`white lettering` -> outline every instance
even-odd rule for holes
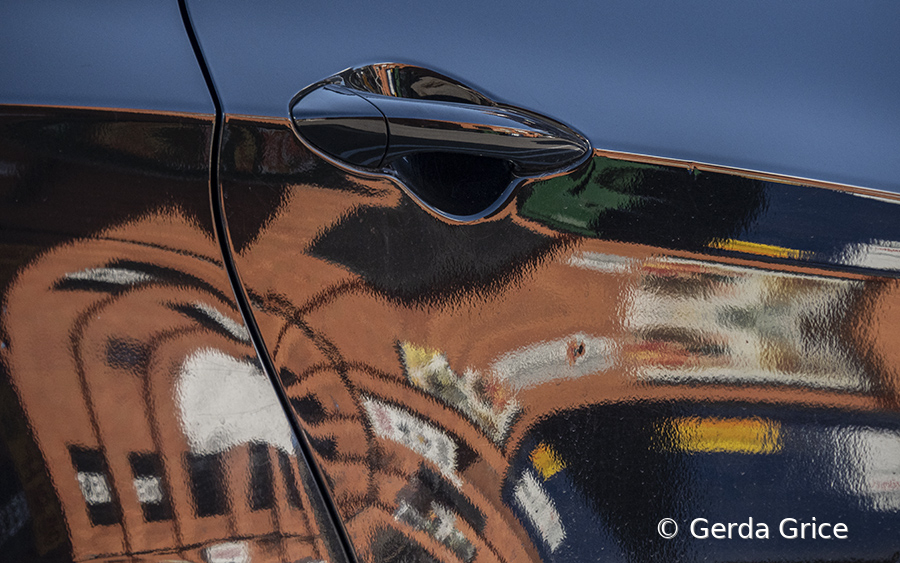
[[[692,521],[690,526],[690,530],[691,534],[694,538],[701,539],[705,539],[709,537],[708,527],[707,529],[705,526],[700,528],[702,535],[698,535],[697,531],[695,528],[698,523],[708,524],[707,520],[703,518],[697,518]]]
[[[724,539],[725,535],[725,528],[724,524],[720,523],[714,523],[711,529],[712,536],[717,539]]]
[[[789,522],[796,524],[798,520],[791,518],[786,518],[781,521],[779,527],[779,531],[782,537],[788,539],[793,539],[797,538],[798,533],[796,527],[792,527],[788,528],[789,532],[785,532],[785,524]]]
[[[812,528],[812,533],[813,539],[815,536],[815,529],[812,523],[802,523],[801,526],[801,538],[804,539],[806,538],[806,532],[807,528]]]
[[[834,537],[838,539],[846,539],[848,530],[847,526],[843,523],[838,523],[833,526]]]
[[[763,522],[756,522],[749,516],[745,522],[711,523],[705,518],[696,518],[690,522],[690,534],[697,539],[769,539],[770,535],[769,526]],[[846,524],[842,523],[817,522],[815,517],[811,518],[812,522],[805,522],[796,518],[790,517],[781,520],[777,528],[782,538],[789,539],[847,539],[849,530]]]

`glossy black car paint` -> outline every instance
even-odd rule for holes
[[[892,461],[897,424],[891,329],[896,317],[896,262],[874,257],[896,253],[896,202],[864,194],[600,155],[571,174],[526,184],[500,215],[472,225],[451,224],[420,206],[397,185],[342,173],[290,137],[290,122],[226,120],[224,152],[239,155],[247,139],[266,139],[295,162],[291,170],[249,170],[226,160],[221,173],[227,223],[244,231],[244,221],[277,203],[279,210],[252,236],[232,237],[236,261],[274,365],[308,435],[351,539],[363,560],[383,560],[393,549],[425,560],[493,556],[501,560],[591,560],[603,553],[611,560],[815,560],[834,556],[888,558],[897,550],[893,537],[884,533],[898,525],[895,509],[847,482],[891,471],[846,444],[873,442]],[[754,519],[772,526],[772,536],[749,551],[740,544],[696,540],[686,534],[688,522],[697,517]],[[558,461],[542,483],[566,533],[551,541],[515,495],[523,477],[535,474],[541,454]],[[836,543],[793,542],[776,536],[778,521],[791,516],[842,521],[856,532],[852,540]],[[411,518],[429,506],[454,516],[454,534],[441,536],[435,520]],[[679,520],[685,533],[675,541],[660,539],[654,527],[664,513]],[[416,445],[416,436],[454,451],[446,460]],[[868,218],[866,227],[840,229],[845,213]],[[488,386],[505,395],[487,416]],[[412,429],[410,437],[393,433],[378,417]],[[250,206],[250,194],[268,204]],[[396,492],[396,479],[410,485]]]
[[[28,64],[7,64],[0,124],[0,190],[2,329],[0,340],[0,430],[0,553],[2,561],[61,561],[110,558],[221,560],[264,554],[276,560],[343,557],[331,523],[287,419],[259,363],[239,311],[220,250],[209,185],[216,113],[176,3],[108,10],[42,5],[4,8],[4,41],[19,49],[54,35],[60,43],[18,53]],[[204,382],[204,371],[218,362],[220,377]],[[77,23],[89,18],[96,36]]]
[[[347,173],[308,150],[292,131],[287,102],[302,88],[345,67],[372,61],[353,46],[367,41],[402,49],[396,22],[363,9],[343,16],[367,22],[348,39],[315,4],[303,15],[277,4],[236,19],[238,5],[191,2],[185,7],[209,67],[213,105],[175,5],[147,8],[154,17],[110,11],[98,26],[111,33],[83,35],[64,9],[16,13],[19,36],[43,37],[40,22],[61,22],[58,35],[85,41],[40,59],[48,74],[30,82],[22,65],[3,91],[2,321],[2,510],[10,531],[0,547],[11,560],[127,559],[213,561],[341,560],[343,549],[329,519],[328,496],[346,526],[347,549],[366,561],[689,560],[887,560],[897,553],[897,335],[898,316],[896,196],[828,182],[844,180],[896,192],[891,160],[890,71],[869,82],[870,124],[846,136],[824,134],[800,147],[766,149],[704,119],[685,139],[671,132],[648,152],[817,177],[811,181],[601,150],[573,172],[525,183],[488,219],[462,226],[430,212],[389,179]],[[600,80],[609,58],[568,82],[554,77],[580,60],[566,58],[595,18],[567,18],[573,34],[556,33],[566,12],[542,17],[543,37],[567,37],[510,51],[528,10],[504,11],[506,26],[491,26],[491,6],[476,20],[456,8],[440,20],[452,33],[403,28],[423,66],[452,69],[504,98],[564,118],[613,150],[650,146],[630,133],[598,133],[603,113],[558,85]],[[557,68],[507,89],[513,77],[446,45],[478,45],[456,22],[463,19],[509,61],[553,61]],[[692,518],[769,523],[772,539],[700,540],[686,533]],[[776,525],[785,517],[846,522],[852,531],[847,541],[779,540]],[[641,20],[655,35],[685,37],[738,19],[702,11],[686,26],[684,16]],[[853,36],[854,22],[867,22],[866,45],[890,46],[881,21],[860,11],[843,18],[841,32]],[[304,435],[295,437],[260,366],[284,392]],[[676,518],[682,535],[666,541],[656,531],[661,517]],[[836,57],[848,83],[873,75]],[[715,150],[696,140],[698,130],[730,139]],[[685,116],[698,115],[677,93],[670,98]],[[283,58],[291,50],[308,55],[299,69]],[[97,39],[116,38],[113,49],[93,49]],[[297,449],[303,443],[311,454],[312,474]],[[786,24],[798,25],[798,13],[785,7]],[[198,420],[217,416],[219,434]],[[610,19],[647,11],[622,7]],[[801,51],[791,64],[823,56]],[[645,81],[673,77],[656,69]],[[839,108],[835,97],[812,105]],[[134,78],[134,67],[158,70]],[[866,151],[878,166],[861,166]],[[241,417],[241,398],[254,417]]]
[[[249,292],[267,349],[311,441],[341,516],[362,560],[413,559],[677,560],[890,558],[896,551],[894,516],[842,486],[804,492],[806,483],[834,483],[842,469],[826,436],[856,436],[849,411],[893,412],[892,355],[879,327],[892,325],[896,200],[892,194],[670,160],[603,151],[573,173],[523,185],[496,215],[475,225],[455,225],[422,208],[398,186],[331,166],[290,141],[277,93],[303,87],[351,63],[352,53],[435,68],[512,103],[541,99],[535,107],[587,130],[595,144],[604,147],[597,123],[624,114],[643,133],[647,120],[595,103],[600,81],[623,75],[599,71],[609,59],[577,53],[541,59],[503,49],[515,44],[532,10],[506,11],[499,26],[478,9],[491,31],[480,35],[464,8],[427,7],[437,12],[399,33],[386,15],[362,9],[350,14],[308,5],[309,18],[278,17],[278,6],[262,18],[266,33],[231,49],[224,14],[244,14],[239,6],[190,5],[226,114],[220,175],[227,224],[232,233],[244,231],[244,213],[253,218],[277,200],[279,209],[253,237],[232,237],[237,270]],[[804,147],[775,156],[780,126],[801,127],[803,111],[792,110],[795,122],[771,123],[786,100],[777,90],[746,88],[742,104],[771,107],[773,114],[754,113],[756,135],[770,140],[765,149],[746,129],[705,152],[705,160],[808,175],[821,180],[849,180],[823,155],[855,146],[845,131],[805,138]],[[786,513],[852,520],[857,539],[839,545],[774,539],[759,545],[695,540],[685,531],[694,510],[723,519]],[[483,385],[501,359],[536,348],[571,362],[525,400],[507,429],[473,415],[479,378]],[[627,94],[636,97],[665,92],[680,118],[708,110],[723,130],[740,125],[743,113],[726,114],[730,97],[715,98],[723,60],[697,52],[683,75],[710,89],[682,98],[658,86]],[[542,455],[568,468],[538,478],[568,535],[542,529],[519,498]],[[295,163],[290,170],[243,167],[230,156],[244,153],[244,139],[267,139]],[[670,140],[700,124],[681,121],[675,130],[654,129],[654,139],[621,141],[636,130],[619,133],[615,149],[669,142],[653,154],[683,157],[710,140],[680,144]],[[706,15],[652,34],[630,36],[626,44],[669,45],[720,16],[718,24],[737,25],[732,15]],[[540,36],[567,38],[541,47],[584,47],[591,17],[553,34],[557,19],[544,16]],[[315,60],[262,71],[258,62],[292,49],[319,53]],[[675,436],[723,432],[751,433],[731,446],[707,437],[701,446],[679,442]],[[664,513],[681,521],[682,537],[667,542],[654,529]],[[821,477],[785,479],[781,493],[759,495],[771,475],[810,472]],[[823,44],[828,40],[798,30],[795,34],[776,33],[776,44]],[[895,433],[893,416],[861,415],[878,435]],[[415,445],[415,436],[455,450],[444,462]],[[895,191],[891,164],[883,160],[885,176],[862,184]],[[406,439],[378,422],[380,415],[412,429]],[[511,70],[497,73],[485,54],[500,51]],[[216,70],[236,66],[259,80],[237,80]],[[753,359],[738,351],[743,339],[756,341],[761,355]],[[798,67],[793,80],[813,87],[821,78]],[[728,485],[730,473],[744,470],[749,489]],[[444,367],[432,372],[410,360],[419,354]],[[784,429],[773,451],[762,445],[775,427]],[[590,450],[617,452],[603,465]],[[764,82],[758,65],[743,80]],[[894,105],[885,99],[869,108],[876,113]],[[656,320],[641,308],[656,302]],[[868,83],[876,90],[887,85],[878,77]],[[763,57],[777,75],[780,62]],[[551,89],[544,81],[565,72]],[[249,113],[271,116],[254,122]]]

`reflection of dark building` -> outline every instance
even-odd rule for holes
[[[741,560],[749,545],[756,560],[823,560],[834,557],[851,558],[864,551],[889,560],[895,550],[894,539],[886,536],[883,530],[895,528],[900,518],[900,490],[896,485],[900,432],[896,416],[884,413],[840,414],[827,409],[795,409],[778,405],[675,402],[665,403],[627,403],[590,406],[554,415],[534,426],[514,462],[506,493],[513,498],[520,475],[535,478],[560,515],[560,528],[566,530],[565,539],[547,556],[549,560],[585,560],[622,549],[621,560],[640,561],[701,560]],[[788,516],[803,522],[842,522],[852,531],[844,541],[803,542],[782,538],[777,525]],[[734,541],[696,541],[689,533],[689,523],[696,518],[706,518],[707,528],[716,522],[755,522],[740,532],[751,530],[757,541],[750,541],[732,530]],[[531,450],[536,443],[558,455],[560,469],[548,476]],[[681,534],[666,541],[656,534],[655,523],[665,516],[680,522]]]
[[[411,200],[405,199],[396,207],[360,207],[312,241],[309,250],[311,255],[343,266],[363,279],[372,287],[386,295],[404,301],[441,301],[471,293],[488,293],[513,281],[549,253],[565,244],[565,240],[541,235],[505,219],[470,226],[465,230],[437,221]],[[492,241],[483,245],[472,245],[471,240]],[[372,228],[383,234],[378,237],[371,237]]]
[[[578,172],[533,184],[523,189],[517,200],[520,213],[524,216],[548,225],[563,232],[571,232],[604,239],[638,243],[674,249],[701,249],[715,240],[736,238],[751,225],[766,206],[766,191],[763,182],[739,176],[594,157]]]

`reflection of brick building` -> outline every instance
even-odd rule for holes
[[[559,544],[553,523],[535,528],[519,520],[523,503],[538,503],[540,486],[521,485],[510,499],[500,495],[520,447],[536,447],[529,457],[538,475],[552,476],[553,454],[523,441],[532,425],[552,414],[586,405],[646,400],[743,401],[875,410],[895,403],[896,387],[880,356],[890,345],[868,327],[871,316],[892,309],[891,282],[806,268],[765,265],[732,258],[712,263],[706,256],[640,246],[590,240],[575,242],[517,218],[512,210],[485,228],[486,248],[511,242],[493,238],[489,229],[539,233],[550,242],[535,242],[513,269],[486,280],[459,273],[466,259],[478,263],[478,256],[453,257],[452,234],[436,226],[413,231],[431,239],[409,242],[408,224],[426,224],[390,184],[349,178],[350,187],[332,190],[316,185],[289,185],[284,206],[253,245],[241,251],[237,267],[259,302],[258,318],[275,363],[333,488],[336,503],[363,558],[374,561],[392,550],[449,561],[538,559],[538,543]],[[425,256],[398,255],[420,250]]]
[[[363,560],[529,561],[563,546],[566,533],[548,493],[566,471],[566,458],[528,433],[549,417],[587,405],[663,401],[738,401],[872,410],[896,405],[896,374],[891,370],[897,295],[895,283],[804,268],[765,266],[736,259],[712,263],[703,255],[561,236],[509,214],[471,230],[451,232],[414,208],[388,183],[362,182],[334,190],[294,184],[260,236],[242,241],[238,262],[271,355]],[[198,234],[176,214],[148,217],[44,255],[21,273],[9,294],[3,323],[11,337],[6,359],[67,517],[76,557],[137,552],[171,544],[186,559],[193,549],[234,537],[258,538],[250,547],[228,544],[204,553],[206,558],[294,559],[328,556],[295,455],[276,402],[262,400],[266,388],[213,248],[182,248]],[[466,245],[469,234],[514,246],[456,260],[450,249]],[[285,129],[259,141],[290,149],[291,132]],[[379,238],[380,250],[402,247],[399,253],[383,257],[366,246],[367,238]],[[261,163],[286,176],[276,157]],[[425,240],[410,239],[409,223],[424,233]]]
[[[213,243],[177,214],[154,216],[104,232],[98,237],[49,251],[20,272],[7,295],[2,322],[10,341],[4,355],[14,385],[62,506],[75,559],[163,550],[183,558],[277,560],[329,557],[309,501],[307,472],[295,452],[292,435],[270,383],[259,367]],[[186,241],[205,241],[203,248],[182,248]],[[233,544],[231,538],[243,538],[248,544]]]

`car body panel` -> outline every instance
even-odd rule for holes
[[[262,6],[189,0],[125,10],[101,5],[5,7],[3,70],[11,78],[0,89],[0,414],[0,554],[15,561],[105,560],[227,562],[306,561],[498,561],[889,560],[898,554],[900,446],[897,337],[900,319],[898,190],[895,5],[744,6],[697,3],[690,9],[635,4],[354,6],[273,2]],[[478,219],[459,223],[422,205],[394,180],[347,169],[309,149],[296,134],[288,107],[298,91],[344,69],[373,62],[416,63],[458,79],[497,99],[551,116],[586,134],[596,150],[575,168],[523,181]],[[793,528],[817,519],[817,538],[787,538]],[[704,528],[732,522],[731,539]]]
[[[464,82],[492,98],[549,116],[580,130],[598,148],[701,162],[897,192],[900,165],[895,152],[900,143],[900,113],[896,93],[900,87],[900,68],[894,55],[900,48],[894,24],[900,16],[894,2],[820,2],[815,5],[771,1],[743,4],[700,1],[671,6],[652,2],[567,2],[564,6],[537,2],[408,2],[387,7],[376,4],[356,5],[319,1],[298,5],[275,0],[261,5],[229,1],[189,0],[187,4],[226,114],[284,117],[286,103],[301,89],[349,67],[382,62],[408,63],[431,69]]]
[[[221,252],[210,196],[210,169],[216,112],[176,3],[116,7],[91,3],[69,6],[42,4],[3,7],[4,79],[0,101],[0,303],[0,558],[4,561],[63,561],[141,557],[146,560],[184,559],[202,561],[341,559],[332,529],[290,423],[258,359],[239,310]]]
[[[498,214],[473,224],[454,223],[420,205],[393,181],[342,171],[304,147],[286,120],[227,117],[222,151],[227,155],[219,172],[234,256],[263,339],[361,560],[380,561],[400,552],[418,560],[591,560],[603,553],[610,560],[753,560],[758,557],[800,561],[828,557],[889,558],[897,549],[893,536],[881,534],[899,524],[889,489],[897,458],[895,325],[897,318],[897,201],[871,192],[808,186],[667,162],[636,162],[632,156],[600,152],[574,172],[524,184]],[[730,516],[771,525],[771,540],[749,553],[738,543],[709,543],[686,534],[692,518]],[[857,535],[843,543],[793,543],[777,535],[778,523],[790,517],[845,522]],[[684,533],[672,542],[659,537],[655,527],[663,516],[677,519]],[[276,210],[248,237],[243,217],[257,225],[261,212]],[[845,217],[867,218],[865,226],[840,226]],[[780,473],[778,488],[765,483]]]
[[[0,66],[5,74],[0,90],[0,103],[13,104],[137,109],[212,114],[215,110],[201,71],[198,67],[176,2],[115,5],[91,0],[72,7],[48,1],[25,3],[5,3],[0,9],[0,34],[4,39],[4,48],[0,54]]]
[[[835,17],[835,4],[813,13],[796,6],[662,8],[639,5],[405,6],[416,26],[397,26],[398,14],[381,8],[274,4],[261,15],[237,5],[191,1],[188,5],[225,113],[219,182],[236,267],[270,358],[309,440],[349,537],[362,560],[794,560],[890,558],[897,550],[891,485],[897,466],[896,435],[897,214],[895,76],[884,76],[890,6],[871,6]],[[412,63],[444,73],[494,98],[550,115],[586,134],[597,149],[592,159],[574,171],[525,183],[490,216],[468,225],[449,220],[419,204],[396,182],[355,172],[310,150],[294,136],[282,99],[342,69],[372,62]],[[765,522],[774,535],[755,544],[703,540],[687,532],[698,517]],[[789,517],[845,522],[857,535],[841,543],[797,543],[780,536],[779,523]],[[666,540],[656,528],[662,518],[674,518],[682,534]],[[834,38],[861,27],[873,32],[849,47]]]
[[[2,348],[4,433],[3,464],[4,552],[15,560],[66,559],[80,560],[131,555],[217,560],[242,554],[257,561],[328,557],[335,539],[319,499],[290,424],[258,360],[233,295],[230,279],[223,265],[210,210],[208,170],[212,117],[116,110],[6,107],[2,117],[3,159],[19,173],[4,185],[3,225],[4,286]]]

